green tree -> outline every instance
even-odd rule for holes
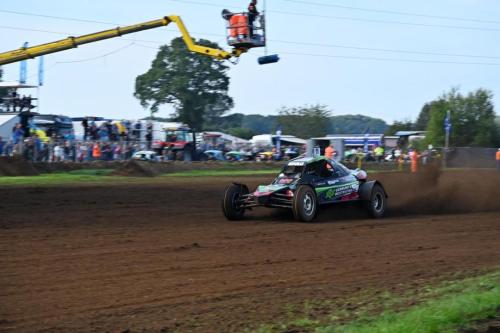
[[[420,113],[414,125],[414,129],[417,130],[425,130],[428,126],[428,125],[430,118],[430,113],[432,105],[431,104],[433,103],[426,103],[422,108]]]
[[[226,131],[232,128],[238,128],[242,127],[242,123],[245,115],[239,113],[235,113],[230,115],[225,116],[214,119],[209,123],[206,123],[204,127],[206,130],[221,131]]]
[[[497,116],[495,121],[496,127],[496,140],[495,145],[496,147],[500,147],[500,116]]]
[[[152,114],[156,113],[162,104],[170,104],[175,108],[174,119],[187,124],[193,128],[198,130],[202,130],[205,123],[211,123],[233,107],[233,99],[228,95],[229,79],[227,72],[229,68],[223,61],[210,57],[189,52],[182,38],[175,38],[170,44],[161,47],[150,69],[144,74],[137,76],[134,96],[139,99],[142,106],[151,110]],[[217,44],[201,39],[198,44],[214,48],[220,48]]]
[[[496,146],[497,128],[494,121],[495,117],[494,107],[492,102],[493,96],[492,92],[484,89],[479,89],[464,96],[455,87],[452,90],[431,103],[430,118],[427,130],[428,131],[426,141],[436,146],[443,146],[445,142],[444,120],[449,109],[451,113],[451,120],[452,128],[450,138],[450,145],[459,147],[474,146],[487,147]]]
[[[384,133],[387,129],[388,126],[386,122],[381,119],[375,118],[370,117],[362,115],[342,115],[340,116],[334,116],[330,118],[330,125],[328,130],[328,134],[345,134]]]
[[[249,140],[255,135],[257,135],[251,129],[238,127],[236,128],[231,128],[226,131],[231,135],[244,139]]]
[[[276,129],[277,123],[277,116],[266,116],[255,114],[257,115],[248,115],[244,117],[242,122],[241,127],[250,129],[256,134],[269,134],[273,133]]]
[[[396,121],[387,128],[384,135],[395,135],[396,132],[401,131],[422,131],[427,129],[430,119],[430,113],[432,108],[432,104],[436,102],[432,102],[430,103],[426,103],[422,108],[415,122],[409,119],[402,120],[400,121]]]
[[[326,136],[329,124],[329,119],[331,112],[323,105],[311,105],[313,106],[291,107],[284,107],[279,110],[279,115],[277,121],[282,127],[283,133],[298,136],[296,137],[307,139],[313,137]]]

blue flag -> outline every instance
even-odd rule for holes
[[[276,154],[275,158],[276,160],[280,160],[281,158],[281,144],[282,126],[280,125],[278,125],[276,132]]]
[[[44,56],[41,56],[39,59],[38,76],[38,84],[39,86],[43,86],[44,82]]]
[[[368,153],[369,151],[369,139],[370,135],[367,130],[364,136],[364,145],[363,149],[365,153]]]
[[[22,84],[26,84],[27,80],[27,62],[28,61],[24,60],[20,62],[20,75],[19,82]],[[28,42],[26,42],[23,44],[23,48],[27,48],[28,46]]]
[[[280,125],[277,126],[276,135],[279,137],[281,137],[282,133],[282,126]]]

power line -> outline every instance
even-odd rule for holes
[[[297,45],[311,46],[322,47],[357,50],[371,51],[391,53],[412,54],[438,56],[472,58],[495,59],[500,59],[500,56],[473,55],[471,54],[459,54],[438,52],[407,50],[365,47],[334,44],[315,43],[296,41],[278,40],[270,39],[269,42]],[[35,29],[6,26],[0,26],[0,29],[10,29],[15,30],[39,32],[63,35],[68,35],[68,33]],[[121,37],[120,39],[122,40],[134,42],[150,43],[162,45],[166,42],[151,40],[147,40]],[[192,32],[196,34],[217,37],[225,37],[224,35],[220,34]],[[176,30],[165,29],[170,32],[176,32]]]
[[[466,65],[500,66],[500,63],[467,62],[430,60],[408,59],[400,59],[377,57],[348,56],[325,54],[303,53],[280,51],[281,54],[312,57],[333,58],[351,60],[364,60],[375,61],[394,62],[413,63],[436,64]],[[132,46],[136,46],[151,49],[157,49],[157,48],[133,42],[119,48],[98,56],[83,59],[66,61],[58,61],[52,64],[49,69],[50,69],[60,64],[67,64],[87,62],[103,58],[120,52]]]
[[[300,16],[338,20],[365,22],[385,24],[401,25],[408,26],[413,26],[431,28],[438,28],[459,30],[482,31],[498,32],[500,29],[496,28],[484,28],[464,26],[447,25],[437,24],[415,23],[411,22],[393,21],[373,19],[355,18],[353,17],[339,16],[321,15],[315,14],[297,13],[282,11],[278,11],[274,10],[270,12],[278,14]]]
[[[55,67],[61,64],[67,64],[80,63],[87,62],[104,58],[111,55],[118,53],[132,46],[142,46],[144,45],[139,45],[133,42],[126,45],[103,54],[94,57],[76,60],[62,61],[57,61],[48,66],[43,72],[47,72],[51,70]],[[39,74],[35,74],[27,77],[29,79],[37,76]]]
[[[373,19],[357,18],[345,16],[337,16],[313,14],[302,13],[286,11],[272,10],[268,10],[267,12],[271,13],[304,17],[324,18],[325,19],[340,20],[361,22],[365,22],[397,25],[414,26],[430,28],[437,28],[461,30],[482,31],[499,32],[500,29],[496,28],[485,28],[465,26],[448,25],[438,24],[415,23],[411,22],[394,21]],[[183,3],[222,8],[222,6],[229,8],[239,8],[234,6],[226,6],[222,4],[209,3],[197,1],[187,0],[170,0]]]
[[[16,14],[17,15],[30,16],[46,18],[61,20],[67,21],[71,21],[87,23],[94,23],[106,25],[118,26],[122,26],[125,24],[121,23],[101,21],[86,19],[70,17],[66,17],[50,15],[28,12],[15,11],[7,10],[1,10],[0,8],[0,13]],[[192,33],[203,35],[212,36],[222,36],[219,34],[215,34],[196,32]],[[65,34],[67,33],[52,32],[50,31],[40,30],[37,32],[44,32],[61,34]],[[175,31],[168,28],[165,28],[169,31]],[[7,28],[9,27],[2,26],[1,28]],[[22,28],[17,28],[20,29]]]
[[[92,23],[110,25],[120,25],[116,23],[114,23],[95,20],[77,18],[65,17],[64,17],[52,15],[41,14],[29,12],[16,11],[10,10],[6,10],[0,9],[1,14],[2,13],[6,13],[19,15],[30,16],[38,17],[55,19],[68,21],[72,21],[86,23]]]
[[[493,59],[500,59],[500,57],[492,56],[444,53],[436,52],[403,50],[376,48],[331,44],[313,43],[296,41],[276,40],[270,40],[270,41],[279,43],[299,45],[349,49],[360,50],[395,53],[414,54],[440,56]],[[413,60],[365,57],[355,57],[335,55],[313,55],[311,56],[322,56],[340,58],[345,58],[369,60],[399,61],[412,62],[448,63],[459,64],[474,64],[497,65],[489,63],[473,63],[461,62],[439,61]],[[91,20],[68,17],[65,17],[13,11],[0,10],[0,12],[13,13],[21,15],[38,16],[48,18],[91,23],[107,24],[118,25],[115,23]],[[136,42],[163,44],[165,42],[130,38],[121,38],[122,40],[133,41],[126,46],[113,51],[107,54],[93,58],[60,63],[70,63],[90,61],[104,57],[113,54],[131,46]],[[0,26],[0,29],[8,29],[24,31],[29,31],[64,35],[68,35],[68,33],[46,30],[7,26]],[[220,6],[216,4],[211,4],[195,1],[191,1],[171,0],[173,1],[193,3],[203,5]],[[196,34],[220,37],[225,37],[221,34],[217,34],[194,32]],[[307,55],[310,53],[303,53],[283,52],[283,54],[300,55]],[[172,32],[177,32],[167,28],[166,30]],[[297,1],[295,0],[284,0],[287,1]],[[144,45],[137,45],[144,47]]]
[[[39,29],[19,27],[9,26],[0,26],[0,29],[16,30],[21,31],[37,32],[68,36],[69,35],[76,35],[69,33],[65,32],[45,30]],[[138,39],[132,38],[128,38],[120,37],[121,40],[132,41],[138,41],[148,43],[157,43],[162,44],[166,42],[147,40]],[[202,35],[220,37],[224,35],[220,34],[215,34],[196,32],[191,32],[198,35]],[[165,28],[166,31],[171,32],[177,32],[177,30],[168,28]]]
[[[0,29],[16,30],[21,31],[37,32],[62,35],[67,35],[67,33],[58,32],[46,30],[36,29],[19,27],[7,26],[0,26]]]
[[[309,46],[327,47],[332,48],[348,49],[369,51],[386,52],[391,53],[414,54],[424,55],[441,56],[456,57],[473,58],[496,59],[500,59],[500,56],[485,56],[481,55],[461,54],[446,53],[436,52],[420,51],[404,50],[395,49],[375,48],[354,46],[331,44],[314,43],[293,41],[279,40],[269,40],[276,43],[291,44]]]
[[[370,8],[366,8],[349,6],[334,4],[330,4],[311,1],[297,0],[282,0],[287,2],[318,6],[324,7],[339,8],[358,11],[368,12],[372,12],[405,16],[421,17],[448,20],[464,21],[480,23],[500,24],[500,21],[493,21],[480,19],[449,16],[435,15],[417,13],[409,12],[404,12],[388,10]]]
[[[61,64],[80,63],[87,62],[107,57],[107,56],[115,54],[120,52],[136,44],[133,42],[126,45],[106,53],[101,55],[89,58],[77,60],[67,61],[58,61],[54,63],[57,64]]]
[[[371,57],[349,56],[336,55],[322,54],[302,53],[290,52],[278,52],[281,54],[293,55],[302,56],[313,57],[336,58],[352,60],[370,60],[374,61],[397,62],[424,63],[435,64],[444,64],[467,65],[479,65],[496,66],[500,66],[500,63],[493,63],[471,62],[445,61],[422,60],[414,59],[403,59],[385,58]]]
[[[496,66],[500,66],[500,63],[493,63],[471,62],[445,61],[422,60],[414,59],[398,59],[390,58],[372,57],[350,56],[335,55],[323,54],[301,53],[282,51],[277,52],[281,54],[304,56],[313,57],[337,58],[341,59],[356,60],[369,60],[376,61],[403,62],[418,63],[441,64],[468,65],[479,65]],[[152,49],[156,49],[156,48],[148,46],[135,43],[135,47],[136,46]]]
[[[271,40],[269,41],[291,44],[326,47],[349,49],[374,51],[381,52],[401,53],[410,54],[432,55],[441,56],[466,57],[475,58],[496,59],[500,57],[492,56],[475,55],[463,54],[456,54],[436,52],[422,51],[399,50],[393,49],[372,48],[364,47],[340,45],[326,44],[312,43],[293,41]],[[27,12],[4,10],[0,10],[2,12],[21,15],[42,17],[47,18],[81,22],[114,25],[120,25],[116,23],[77,18],[40,14]],[[16,27],[0,26],[0,28],[50,33],[65,35],[66,33],[35,29],[20,28]],[[137,41],[152,43],[162,43],[164,42],[154,41],[138,40],[134,38],[122,38],[122,40]],[[193,32],[194,34],[219,37],[224,37],[224,35],[198,32]],[[191,1],[191,3],[214,6],[220,7],[218,4],[212,4],[195,1]],[[283,0],[285,1],[315,4],[320,4],[315,2],[310,2],[299,0]],[[327,6],[336,6],[338,5],[321,4]],[[183,2],[182,0],[172,0],[174,1]],[[167,28],[166,31],[175,31]]]

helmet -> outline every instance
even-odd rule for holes
[[[359,170],[355,175],[358,180],[366,180],[367,178],[367,173],[363,170]]]

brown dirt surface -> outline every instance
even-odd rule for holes
[[[27,162],[24,158],[20,157],[0,157],[0,176],[34,176],[39,174],[39,173],[32,163]]]
[[[258,209],[249,213],[247,219],[238,223],[225,221],[219,205],[223,190],[230,181],[241,181],[253,186],[270,180],[256,177],[218,178],[153,178],[149,184],[0,188],[0,332],[240,332],[263,323],[284,320],[309,301],[328,301],[341,302],[361,290],[400,290],[424,285],[430,281],[454,277],[458,273],[472,275],[499,267],[500,205],[499,194],[500,176],[494,172],[464,170],[443,173],[429,172],[421,175],[395,174],[379,175],[390,197],[391,215],[383,220],[369,220],[355,207],[345,208],[335,207],[322,209],[318,223],[306,224],[293,222],[289,215]]]
[[[112,175],[120,176],[139,177],[153,177],[158,175],[166,172],[167,168],[164,167],[165,171],[161,170],[163,165],[153,162],[139,161],[131,160],[115,169],[112,173]]]
[[[80,163],[71,162],[67,161],[61,162],[37,162],[34,166],[38,172],[42,173],[46,173],[65,172],[78,170],[97,169],[114,169],[120,167],[125,162],[119,161],[111,161],[113,162],[105,161],[96,161]]]

